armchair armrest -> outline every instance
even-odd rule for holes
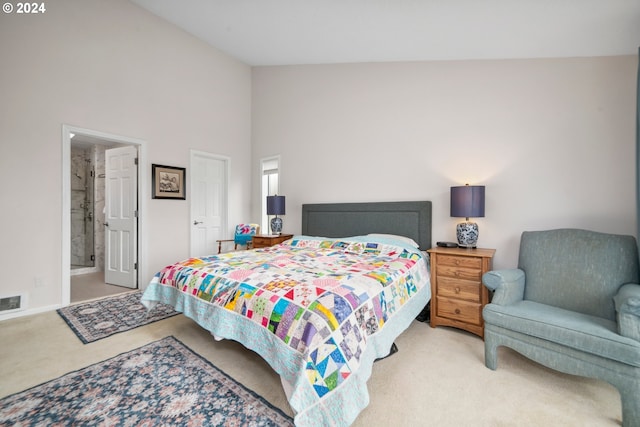
[[[218,244],[218,254],[222,253],[221,252],[222,244],[224,242],[234,242],[234,239],[222,239],[220,240],[216,240],[216,241]]]
[[[620,335],[640,341],[640,284],[625,284],[619,289],[618,293],[614,298],[615,308],[617,313],[618,327],[618,331]]]
[[[525,277],[524,271],[519,269],[507,269],[505,270],[495,270],[485,273],[482,277],[483,284],[490,290],[494,292],[492,303],[500,305],[508,305],[523,299],[524,295]]]

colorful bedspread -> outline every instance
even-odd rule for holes
[[[298,426],[350,425],[369,401],[366,385],[375,359],[387,355],[394,340],[414,319],[430,298],[429,274],[425,254],[412,246],[396,240],[363,236],[345,239],[327,239],[296,236],[292,240],[273,247],[191,259],[166,267],[155,276],[143,295],[142,301],[151,309],[156,301],[171,305],[217,336],[237,341],[261,355],[290,386],[289,403],[296,414],[295,421]]]

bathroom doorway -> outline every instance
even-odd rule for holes
[[[131,265],[136,265],[135,288],[140,284],[141,270],[146,257],[145,246],[140,244],[144,237],[144,223],[142,219],[146,212],[146,191],[145,142],[139,140],[66,125],[63,125],[63,169],[62,286],[62,305],[132,290],[125,287],[110,285],[104,282],[105,258],[105,210],[106,192],[105,153],[110,148],[130,146],[135,148],[138,154],[137,207],[138,218],[137,249],[132,255]]]

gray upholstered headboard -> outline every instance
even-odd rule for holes
[[[411,201],[407,202],[338,203],[324,204],[302,204],[302,234],[311,236],[334,237],[345,237],[375,233],[396,234],[411,238],[419,244],[421,250],[425,250],[431,248],[431,220],[432,206],[430,201]]]

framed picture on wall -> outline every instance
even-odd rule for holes
[[[186,168],[168,166],[152,164],[152,199],[171,199],[186,200],[186,184],[185,180],[186,176]]]

